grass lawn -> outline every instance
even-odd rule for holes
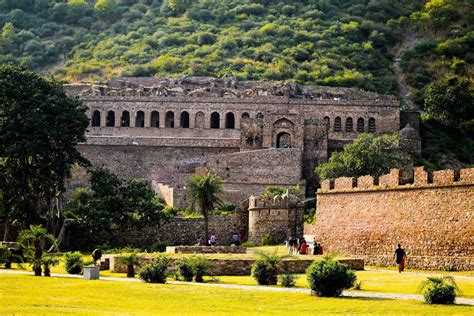
[[[472,315],[474,308],[470,306],[439,306],[427,305],[417,301],[407,301],[372,299],[340,298],[317,298],[306,294],[251,291],[181,285],[166,285],[105,281],[89,281],[78,279],[50,278],[19,275],[0,275],[0,315],[15,314],[45,315],[68,314],[82,315],[127,314],[160,314],[199,315],[197,314],[228,315],[272,315],[358,314],[384,314],[399,315],[404,314],[431,315],[435,314],[444,315]]]

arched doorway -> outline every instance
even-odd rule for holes
[[[107,127],[114,127],[115,125],[115,112],[113,111],[109,111],[107,115],[106,124]]]
[[[165,117],[165,127],[168,128],[174,128],[174,112],[170,111],[167,111]]]
[[[99,111],[97,110],[96,109],[93,113],[91,125],[93,126],[91,127],[100,127],[101,116]]]
[[[289,133],[285,132],[282,132],[277,135],[277,148],[291,148],[291,136]]]
[[[210,122],[210,127],[213,129],[219,129],[220,127],[220,117],[219,113],[215,112],[214,111],[211,115]]]
[[[138,111],[136,114],[135,127],[139,127],[142,128],[144,127],[145,119],[145,115],[143,111]]]
[[[150,125],[152,127],[160,128],[159,127],[159,112],[155,111],[154,110],[151,114]]]
[[[121,121],[121,127],[129,127],[130,125],[130,116],[128,111],[124,111],[122,112]]]
[[[185,111],[181,113],[181,118],[180,120],[181,128],[189,128],[189,113]]]
[[[226,114],[226,117],[225,128],[230,129],[234,129],[235,127],[235,121],[234,114],[231,112],[230,112]]]

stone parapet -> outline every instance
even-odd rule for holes
[[[169,253],[197,254],[202,254],[209,253],[214,254],[218,253],[241,254],[246,254],[246,248],[241,246],[171,246],[166,248],[166,252]]]
[[[438,256],[412,256],[408,255],[406,268],[409,269],[432,270],[443,271],[470,271],[474,270],[474,257]],[[361,256],[360,258],[364,259],[366,265],[382,267],[392,267],[396,266],[393,255],[372,255],[370,256]]]

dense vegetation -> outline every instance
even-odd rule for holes
[[[387,20],[409,14],[420,6],[420,1],[320,0],[287,0],[281,1],[259,0],[141,0],[137,1],[123,0],[0,0],[0,24],[3,28],[0,39],[0,63],[11,61],[24,63],[32,69],[47,70],[54,68],[54,75],[70,80],[91,79],[122,75],[133,76],[166,75],[210,75],[214,76],[233,75],[239,78],[253,80],[293,80],[340,86],[354,86],[386,93],[396,93],[396,84],[389,66],[391,59],[389,48],[398,41],[386,24]]]

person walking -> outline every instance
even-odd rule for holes
[[[398,266],[399,273],[402,273],[404,270],[407,258],[405,250],[402,247],[401,249],[401,244],[398,244],[396,251],[395,249],[394,257]]]
[[[235,231],[232,236],[232,241],[235,246],[240,246],[240,241],[239,236]]]
[[[294,241],[293,237],[290,237],[288,241],[289,253],[289,254],[293,254],[294,249],[294,245],[295,241]]]
[[[216,238],[214,234],[211,234],[210,240],[210,244],[211,246],[215,246],[216,244]]]

